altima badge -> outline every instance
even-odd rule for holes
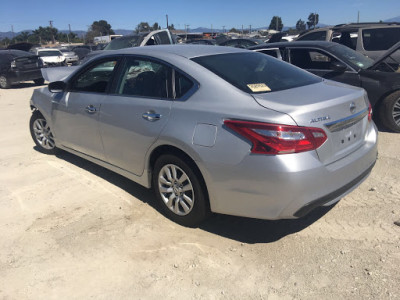
[[[326,116],[314,118],[310,120],[310,124],[323,121],[329,120],[331,119],[329,115]]]

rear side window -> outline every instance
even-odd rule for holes
[[[326,36],[327,32],[325,31],[320,31],[316,32],[313,32],[305,35],[297,39],[299,41],[324,41],[326,40]]]
[[[278,91],[316,83],[321,81],[322,79],[292,66],[284,62],[279,61],[261,53],[252,52],[250,53],[233,53],[216,55],[193,58],[192,60],[213,72],[231,84],[244,91],[250,93],[261,93]]]
[[[331,70],[331,66],[333,62],[337,62],[337,59],[326,53],[325,52],[313,49],[290,49],[290,62],[295,65],[299,67],[304,69],[325,70]]]
[[[375,51],[386,50],[393,46],[396,43],[400,41],[400,27],[395,28],[387,28],[365,29],[362,32],[362,37],[363,41],[364,49],[368,51]]]
[[[193,86],[194,85],[192,81],[177,71],[175,71],[175,97],[179,99],[180,98],[188,92]]]
[[[129,58],[124,66],[123,75],[118,88],[118,94],[129,96],[157,98],[172,98],[172,95],[170,87],[171,68],[162,64],[148,60],[132,58]]]
[[[273,57],[278,58],[277,50],[275,49],[265,49],[263,50],[257,51]]]

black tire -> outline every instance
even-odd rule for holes
[[[155,163],[153,171],[152,182],[154,192],[161,209],[166,216],[175,222],[183,226],[194,227],[198,225],[210,215],[210,211],[207,192],[204,182],[196,167],[193,163],[173,155],[161,155]],[[171,177],[170,184],[166,184],[159,178],[163,177],[165,179],[166,174],[164,171],[172,166],[176,166],[176,175]],[[188,180],[183,180],[183,173],[187,176]],[[190,185],[191,190],[182,191]],[[187,200],[188,198],[193,200],[191,205]],[[165,192],[166,188],[173,189],[169,192]],[[164,194],[160,190],[164,188]],[[173,180],[174,177],[180,180]],[[168,197],[170,201],[166,203]],[[191,206],[189,211],[186,209]]]
[[[32,138],[36,145],[39,151],[45,154],[53,155],[59,152],[55,145],[53,135],[50,129],[47,124],[47,121],[39,111],[34,111],[30,119],[30,131]]]
[[[388,129],[396,132],[400,132],[400,91],[396,91],[385,98],[382,102],[379,108],[379,115],[381,123]]]
[[[44,78],[41,78],[33,80],[36,85],[43,85],[45,81]]]
[[[0,75],[0,88],[5,89],[6,89],[10,88],[11,84],[7,77],[4,75]]]

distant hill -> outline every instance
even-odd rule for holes
[[[383,21],[385,22],[399,22],[400,24],[400,16],[398,16],[393,18],[385,20]]]

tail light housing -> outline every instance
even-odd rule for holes
[[[225,120],[223,124],[252,143],[251,153],[260,154],[268,154],[273,155],[295,153],[303,152],[317,149],[327,140],[327,136],[323,129],[319,128],[275,124],[235,120]]]
[[[372,116],[373,112],[371,104],[369,102],[368,111],[368,121],[371,121],[372,120]]]

